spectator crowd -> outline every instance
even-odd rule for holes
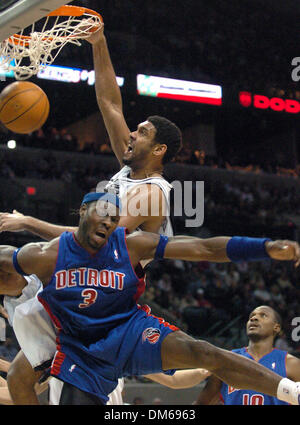
[[[285,346],[288,351],[300,351],[299,341],[292,340],[292,320],[299,315],[299,301],[300,297],[299,274],[285,264],[269,260],[262,263],[217,264],[204,262],[194,263],[167,260],[164,265],[164,274],[161,273],[161,265],[152,264],[148,279],[148,287],[143,301],[158,304],[183,325],[184,329],[190,333],[197,336],[213,337],[215,333],[221,331],[232,321],[239,318],[238,328],[241,334],[245,334],[245,325],[251,311],[259,305],[268,305],[274,308],[282,316],[284,335],[277,341],[278,347]],[[225,336],[225,344],[230,344],[230,338],[231,334],[227,332]]]
[[[300,175],[300,163],[293,168],[288,168],[279,163],[275,162],[271,164],[266,162],[264,158],[258,158],[251,163],[245,164],[243,160],[238,156],[238,152],[235,152],[235,157],[231,160],[217,155],[207,155],[204,149],[195,149],[189,141],[184,141],[182,148],[173,161],[177,163],[206,166],[216,169],[217,168],[238,171],[245,173],[264,174],[274,174],[284,177],[290,177],[298,179]],[[17,146],[34,148],[48,151],[41,155],[45,158],[51,157],[51,151],[78,152],[93,155],[113,155],[111,147],[107,142],[102,143],[95,141],[83,142],[79,144],[76,137],[64,128],[60,129],[53,127],[47,127],[26,135],[21,135],[11,134],[11,138],[16,139]],[[7,164],[0,172],[3,176],[7,172],[6,168],[12,168],[12,173],[14,167]],[[2,136],[0,139],[0,145],[6,145],[8,138]],[[47,170],[46,175],[51,178],[51,171]],[[30,171],[25,168],[22,173],[27,173]],[[22,170],[18,170],[19,175]]]

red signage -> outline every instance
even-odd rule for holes
[[[36,188],[34,187],[29,186],[27,187],[26,188],[26,193],[30,196],[32,196],[36,194]]]
[[[259,95],[248,92],[239,92],[239,101],[242,106],[247,107],[252,106],[255,108],[260,109],[271,110],[280,112],[282,111],[295,114],[300,112],[300,103],[296,100],[288,99],[284,99],[276,97],[270,98],[264,95]]]

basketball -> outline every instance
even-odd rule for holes
[[[6,86],[0,94],[0,120],[6,128],[16,133],[23,134],[27,134],[39,129],[45,122],[49,113],[49,101],[44,91],[37,85],[31,82],[18,81]]]

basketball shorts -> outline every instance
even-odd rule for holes
[[[144,375],[163,372],[172,375],[176,370],[163,371],[161,359],[161,343],[169,333],[180,329],[158,318],[139,308],[130,319],[109,331],[106,337],[86,346],[76,339],[61,332],[58,337],[58,348],[51,369],[51,374],[61,380],[75,386],[83,391],[96,395],[103,404],[107,403],[109,394],[118,386],[118,378],[135,375]]]
[[[38,279],[36,275],[32,275],[28,276],[24,276],[24,279],[28,282],[22,290],[21,295],[17,296],[11,296],[5,295],[3,299],[3,305],[8,315],[8,319],[10,326],[13,326],[13,318],[15,313],[15,309],[21,304],[34,297],[42,288],[42,282]]]
[[[35,370],[43,370],[50,367],[56,351],[56,343],[57,331],[45,309],[36,296],[22,303],[15,308],[13,319],[13,328],[20,347],[28,361]],[[63,386],[63,382],[54,378],[49,381],[50,392],[49,390],[49,404],[58,405]],[[124,385],[124,381],[120,379],[117,388],[109,396],[108,404],[122,404],[122,398],[120,395]]]
[[[35,370],[42,370],[50,366],[54,355],[56,351],[56,330],[48,314],[42,305],[38,300],[37,296],[19,305],[15,309],[13,320],[13,328],[20,347],[28,361]]]

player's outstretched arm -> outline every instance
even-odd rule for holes
[[[177,370],[174,375],[168,375],[161,373],[145,375],[145,377],[155,382],[173,389],[180,389],[189,388],[193,387],[197,385],[207,378],[211,373],[205,369],[199,368],[195,369]]]
[[[113,150],[120,164],[122,165],[123,155],[128,145],[130,132],[125,120],[123,113],[123,107],[120,89],[116,80],[116,75],[111,60],[105,36],[103,31],[104,27],[102,27],[87,40],[92,44],[93,52],[93,57],[95,73],[95,85],[97,101],[108,133]]]
[[[226,245],[230,237],[222,237],[207,239],[203,239],[185,236],[176,236],[168,238],[168,242],[164,248],[164,258],[173,259],[180,259],[188,261],[200,261],[204,260],[218,262],[228,262],[230,261],[226,254]],[[137,232],[127,236],[127,244],[133,264],[137,264],[141,260],[148,260],[156,258],[157,250],[160,240],[160,235],[146,232]]]
[[[28,275],[35,274],[45,285],[49,282],[55,268],[57,257],[58,243],[59,239],[57,238],[50,242],[32,243],[25,245],[17,251],[15,247],[5,246],[0,246],[0,270],[9,273],[15,274],[16,272],[20,275]]]
[[[12,259],[13,253],[16,249],[17,248],[12,246],[6,245],[1,245],[0,248],[0,264],[1,278],[5,277],[6,274],[16,274],[16,271],[13,265],[13,263]]]
[[[0,248],[0,295],[19,296],[22,292],[23,288],[28,284],[25,278],[16,272],[12,265],[12,259],[13,253],[16,248],[12,246],[6,245],[1,245]],[[5,309],[2,306],[1,315],[6,317],[7,313]],[[3,363],[4,361],[0,360],[0,370],[2,370]]]
[[[2,377],[0,377],[0,405],[13,405],[13,402],[10,395],[7,384],[6,380]]]
[[[60,236],[63,232],[68,231],[72,232],[77,230],[77,227],[71,227],[52,224],[34,217],[24,215],[15,210],[14,209],[13,213],[9,213],[5,212],[0,213],[0,232],[8,231],[12,232],[16,232],[27,231],[32,233],[36,235],[45,240],[49,241],[55,238]]]
[[[0,295],[6,295],[16,297],[20,296],[22,293],[22,291],[27,284],[26,279],[15,271],[14,273],[9,273],[0,269]],[[0,313],[3,317],[8,318],[6,310],[2,306]],[[1,246],[0,251],[1,253]],[[13,253],[13,248],[12,251]]]
[[[7,373],[9,369],[11,363],[1,358],[0,359],[0,369],[2,372],[6,372]]]
[[[268,239],[241,237],[227,237],[223,236],[205,239],[185,236],[177,236],[167,239],[161,240],[159,235],[145,232],[140,232],[127,236],[127,242],[133,264],[137,264],[140,260],[157,258],[159,252],[159,258],[175,259],[179,259],[187,261],[233,262],[246,261],[260,261],[272,258],[278,260],[286,261],[290,260],[294,261],[297,267],[300,262],[300,248],[297,242],[285,240],[280,240],[272,241]]]

